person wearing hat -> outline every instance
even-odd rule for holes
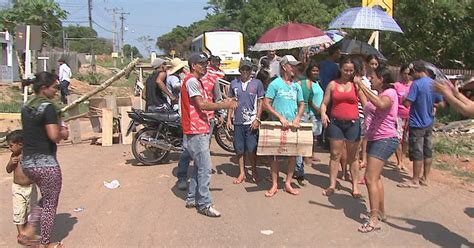
[[[253,63],[247,60],[241,60],[239,67],[240,77],[232,81],[229,89],[228,96],[237,98],[238,105],[235,111],[229,109],[227,117],[227,128],[231,130],[233,122],[234,136],[234,147],[239,163],[239,168],[240,172],[238,177],[234,179],[233,184],[241,184],[245,179],[245,173],[244,169],[245,159],[244,155],[246,154],[250,161],[253,180],[255,182],[259,181],[256,166],[257,135],[260,124],[260,118],[262,111],[262,104],[265,92],[261,81],[251,77]]]
[[[188,62],[190,72],[183,81],[180,98],[181,106],[181,121],[183,132],[183,146],[194,161],[194,167],[191,178],[186,199],[186,208],[197,208],[198,212],[209,217],[221,217],[220,212],[213,207],[209,188],[212,164],[209,147],[209,142],[210,130],[208,116],[206,111],[213,111],[221,109],[234,109],[238,106],[236,100],[230,98],[218,103],[209,102],[204,88],[201,79],[205,74],[208,64],[208,56],[202,53],[194,53],[189,57]]]
[[[409,143],[408,147],[410,160],[413,161],[413,178],[403,183],[396,185],[405,188],[417,188],[421,185],[427,185],[427,182],[432,162],[432,127],[434,119],[434,107],[444,107],[443,97],[439,94],[433,91],[434,80],[430,78],[424,61],[418,60],[410,64],[408,68],[413,69],[413,82],[407,95],[403,103],[406,107],[410,107],[409,118]]]
[[[60,87],[61,99],[62,103],[67,104],[67,96],[70,95],[69,87],[70,83],[70,79],[72,75],[70,67],[67,64],[63,58],[58,59],[59,66],[59,77]]]
[[[175,58],[170,61],[170,67],[167,73],[166,82],[167,89],[175,96],[177,100],[173,103],[169,97],[168,98],[168,103],[172,106],[173,110],[178,111],[179,107],[178,100],[179,102],[179,97],[181,85],[181,75],[184,71],[184,67],[186,66],[187,62],[183,61],[179,58]]]
[[[268,87],[265,97],[264,104],[265,109],[273,116],[275,120],[279,120],[282,125],[282,129],[288,129],[290,125],[294,128],[299,128],[301,119],[303,115],[305,106],[303,96],[302,89],[300,85],[294,81],[294,67],[300,64],[292,55],[284,55],[280,61],[280,76],[273,80]],[[299,191],[293,188],[291,184],[296,162],[296,157],[291,155],[288,159],[287,176],[285,182],[284,190],[290,194],[294,195],[298,195]],[[279,166],[277,156],[274,156],[271,164],[272,186],[265,194],[266,197],[272,197],[278,192],[278,180]]]
[[[160,58],[156,58],[151,64],[151,65],[155,71],[147,78],[146,83],[146,110],[154,112],[155,111],[167,111],[171,110],[171,107],[167,100],[168,96],[172,102],[175,102],[177,98],[169,91],[165,84],[167,75],[166,71],[167,65],[166,61]]]
[[[225,77],[225,75],[222,70],[219,69],[221,59],[217,56],[211,55],[208,60],[209,62],[204,76],[200,80],[206,93],[206,100],[209,102],[218,102],[222,100],[222,94],[218,80]],[[189,152],[185,150],[181,155],[178,164],[178,169],[177,174],[178,180],[176,184],[179,190],[186,190],[188,185],[187,184],[187,175],[188,169],[191,159]],[[215,127],[218,121],[216,120],[214,111],[206,111],[210,125],[209,136],[209,145],[212,138],[212,134]],[[220,123],[223,123],[223,116],[220,121]]]

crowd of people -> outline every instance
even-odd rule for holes
[[[329,143],[329,185],[321,193],[330,198],[339,187],[338,180],[339,167],[342,172],[342,179],[352,182],[352,196],[357,199],[363,197],[358,185],[365,184],[368,191],[370,213],[366,223],[359,227],[359,231],[365,233],[379,229],[379,222],[385,220],[384,189],[381,174],[384,166],[392,155],[396,154],[399,171],[405,171],[404,156],[408,155],[413,164],[413,178],[397,186],[404,188],[417,188],[421,185],[427,186],[432,160],[432,127],[436,109],[444,106],[443,97],[464,115],[473,116],[473,103],[447,81],[434,81],[424,62],[420,60],[400,67],[399,75],[395,76],[376,56],[351,56],[342,58],[338,47],[330,47],[327,58],[319,63],[308,58],[298,60],[292,55],[277,56],[275,51],[269,52],[266,59],[258,65],[243,59],[239,66],[240,75],[231,81],[223,92],[219,82],[225,75],[220,69],[220,58],[202,53],[193,53],[186,62],[178,58],[168,61],[158,58],[152,62],[153,72],[146,82],[146,110],[151,111],[180,111],[183,133],[183,152],[178,163],[177,186],[179,190],[188,190],[185,202],[186,208],[196,208],[199,213],[211,217],[218,217],[222,214],[214,207],[209,189],[212,165],[210,150],[210,137],[215,126],[225,122],[216,118],[215,111],[227,111],[227,128],[233,130],[235,151],[238,161],[239,173],[233,180],[233,184],[240,184],[247,179],[257,184],[262,180],[257,171],[258,158],[256,154],[259,128],[262,120],[280,121],[282,129],[298,129],[301,123],[313,123],[313,157],[292,156],[288,157],[274,156],[263,158],[271,163],[271,186],[265,193],[265,197],[273,197],[278,191],[279,160],[288,159],[284,191],[292,195],[298,195],[299,191],[291,185],[294,178],[303,184],[305,177],[304,166],[321,160],[315,154],[317,144]],[[50,244],[50,239],[62,183],[62,174],[56,155],[57,143],[68,138],[68,130],[53,99],[59,89],[67,88],[70,73],[64,67],[60,77],[48,72],[38,73],[33,81],[34,96],[21,108],[23,131],[13,131],[6,137],[12,154],[6,168],[8,173],[14,173],[12,188],[13,198],[13,219],[18,231],[18,244],[45,247],[62,247],[61,243]],[[34,188],[33,184],[37,185],[43,198],[29,211],[30,200]],[[191,159],[194,167],[188,181],[188,170]],[[251,173],[247,174],[244,163],[249,160]],[[359,176],[359,171],[365,167],[365,176]],[[41,230],[40,237],[35,234],[37,229]],[[64,90],[64,97],[69,93]]]

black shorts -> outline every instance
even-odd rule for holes
[[[340,140],[346,140],[351,142],[355,142],[360,140],[361,134],[361,124],[360,119],[352,120],[338,120],[332,118],[327,129],[327,136],[329,139]]]

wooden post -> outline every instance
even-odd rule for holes
[[[102,146],[112,146],[113,142],[113,111],[109,108],[102,108]]]
[[[72,143],[74,144],[78,144],[82,142],[81,136],[80,119],[76,119],[69,121],[69,125],[70,137]],[[80,114],[79,107],[79,105],[77,105],[72,108],[68,110],[69,117],[70,116],[75,116]],[[66,97],[68,102],[72,102],[78,98],[80,97],[76,95],[70,95]]]
[[[126,144],[127,145],[132,144],[133,139],[133,135],[131,132],[127,137],[126,135],[127,129],[129,124],[131,120],[129,116],[128,115],[127,111],[131,111],[131,107],[130,106],[128,107],[121,107],[119,108],[120,112],[120,124],[121,136],[122,144]]]
[[[115,96],[113,95],[107,95],[104,97],[106,104],[106,108],[110,108],[112,110],[113,114],[114,117],[118,117],[117,100]]]

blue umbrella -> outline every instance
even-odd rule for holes
[[[379,8],[363,7],[354,7],[346,10],[336,17],[329,25],[330,29],[346,28],[355,29],[364,29],[386,31],[391,31],[395,32],[404,33],[394,19],[385,12]]]
[[[328,30],[324,32],[335,42],[338,42],[343,39],[345,35],[346,34],[341,31],[337,30]]]
[[[379,51],[365,42],[357,40],[344,39],[333,45],[338,46],[342,54],[355,55],[362,55],[366,56],[373,55],[377,56],[380,60],[385,61],[387,61],[386,57]]]

